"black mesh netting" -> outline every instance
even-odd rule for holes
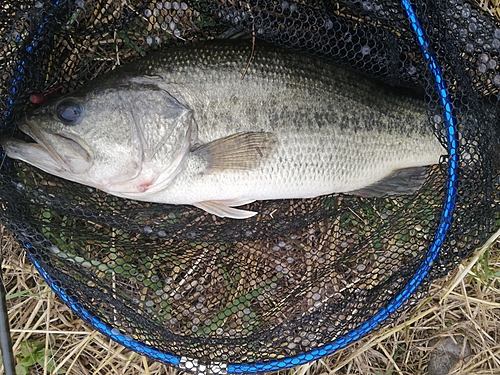
[[[395,304],[416,274],[427,272],[423,265],[443,214],[448,160],[433,168],[423,188],[413,195],[391,199],[333,195],[301,200],[261,201],[247,206],[260,214],[247,220],[220,219],[191,206],[170,206],[121,199],[88,187],[56,178],[26,164],[4,158],[0,178],[1,220],[25,247],[37,267],[60,296],[89,323],[128,346],[156,358],[194,371],[245,372],[271,370],[317,358],[375,328],[383,319],[364,328],[363,324]],[[243,32],[245,44],[263,40],[327,59],[379,78],[389,84],[425,91],[436,136],[445,144],[447,128],[436,87],[401,4],[397,1],[260,0],[166,1],[115,0],[67,1],[13,0],[0,4],[0,55],[2,132],[5,138],[14,135],[16,121],[34,102],[71,92],[117,65],[129,63],[149,51]],[[500,85],[500,23],[470,1],[415,1],[416,13],[445,78],[457,120],[461,156],[456,202],[449,233],[430,272],[405,306],[417,300],[432,279],[444,275],[486,240],[500,220],[498,92]]]

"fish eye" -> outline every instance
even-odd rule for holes
[[[55,110],[56,115],[58,120],[67,125],[73,126],[79,124],[83,118],[84,112],[82,105],[76,101],[72,99],[67,99],[69,100],[64,100],[60,102],[57,106]]]

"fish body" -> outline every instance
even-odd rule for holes
[[[194,205],[221,217],[246,218],[256,213],[234,208],[257,200],[307,198],[333,193],[350,193],[369,196],[408,194],[419,188],[425,178],[422,167],[437,163],[446,152],[432,132],[424,102],[359,74],[318,59],[297,54],[258,42],[253,53],[250,43],[225,41],[172,48],[138,60],[98,78],[74,93],[46,104],[28,114],[18,127],[34,139],[35,143],[11,139],[1,142],[8,156],[25,161],[51,174],[97,188],[120,197],[160,203]]]

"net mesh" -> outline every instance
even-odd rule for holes
[[[255,202],[247,207],[260,215],[246,220],[220,219],[190,206],[172,206],[121,199],[91,188],[51,176],[27,164],[4,157],[0,179],[1,220],[25,247],[36,266],[63,300],[90,324],[131,348],[184,369],[200,372],[248,372],[272,370],[305,362],[331,352],[381,324],[375,321],[359,331],[370,319],[394,304],[417,273],[425,278],[403,309],[420,299],[432,279],[445,275],[482,243],[500,223],[499,125],[498,110],[500,24],[472,2],[450,0],[437,2],[421,1],[414,3],[416,13],[446,80],[459,130],[461,155],[456,203],[450,230],[428,275],[423,267],[440,221],[446,197],[447,160],[433,167],[423,188],[416,195],[394,198],[363,198],[337,194],[310,199]],[[386,83],[425,91],[436,136],[445,144],[447,131],[437,90],[401,4],[396,1],[268,1],[193,0],[188,2],[117,0],[39,1],[19,0],[0,5],[0,47],[1,84],[0,110],[3,115],[2,136],[14,135],[16,120],[35,102],[70,92],[118,65],[126,64],[157,49],[243,32],[252,37],[323,58],[376,77]]]

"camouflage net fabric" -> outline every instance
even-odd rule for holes
[[[446,82],[458,128],[461,159],[454,212],[442,212],[445,204],[448,160],[432,168],[424,186],[417,194],[391,199],[333,195],[301,200],[261,201],[247,206],[260,214],[247,220],[220,219],[190,206],[171,206],[120,199],[88,187],[56,178],[19,161],[3,159],[0,177],[0,219],[25,247],[33,262],[59,296],[88,323],[130,348],[183,369],[204,373],[268,372],[325,356],[389,321],[396,300],[405,303],[396,313],[412,305],[422,296],[431,280],[446,274],[484,242],[500,222],[500,128],[498,112],[500,80],[500,22],[470,1],[415,1],[416,14]],[[36,101],[69,93],[117,65],[126,64],[156,49],[244,32],[250,33],[249,43],[263,40],[332,61],[375,77],[387,83],[425,91],[436,136],[446,145],[447,129],[436,86],[400,1],[257,0],[125,1],[117,0],[67,1],[13,0],[0,6],[0,108],[3,136],[14,135],[16,120]],[[451,226],[429,273],[424,268],[442,216],[451,216]],[[416,275],[424,279],[413,286]],[[407,302],[405,289],[413,292]]]

